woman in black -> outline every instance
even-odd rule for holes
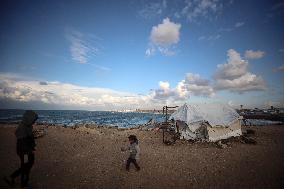
[[[21,165],[20,168],[16,170],[11,174],[10,178],[5,178],[5,180],[8,184],[13,185],[14,185],[15,181],[14,182],[15,178],[21,175],[21,187],[23,188],[28,187],[29,177],[30,171],[34,163],[34,153],[36,144],[35,143],[33,132],[33,125],[38,118],[38,116],[34,111],[28,110],[24,113],[21,123],[18,126],[16,130],[15,134],[17,138],[17,155],[19,156]],[[27,162],[25,162],[25,157],[27,158]]]

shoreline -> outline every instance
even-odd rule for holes
[[[33,126],[36,130],[37,126],[38,128],[45,127],[54,127],[71,128],[71,129],[83,127],[88,128],[102,128],[117,129],[128,130],[135,129],[139,129],[144,127],[146,125],[142,124],[135,125],[128,127],[123,127],[112,125],[103,125],[92,123],[79,124],[71,125],[62,124],[58,124],[48,123],[50,124],[42,123],[37,123]],[[17,127],[17,125],[21,122],[13,123],[8,122],[2,123],[0,122],[0,127]]]
[[[52,127],[74,128],[83,127],[90,128],[90,127],[94,128],[98,128],[103,127],[108,128],[127,129],[135,129],[147,128],[146,122],[145,124],[136,124],[123,127],[122,126],[112,125],[102,124],[90,123],[70,124],[72,125],[64,124],[48,123],[44,123],[40,122],[34,125],[35,127],[39,126]],[[282,122],[275,122],[274,124],[271,120],[272,124],[255,125],[249,124],[251,125],[244,125],[242,122],[242,126],[243,128],[250,127],[260,127],[279,126],[284,126],[284,123]],[[20,123],[20,121],[18,122],[0,122],[0,127],[7,126],[11,127],[12,126],[18,126],[16,125]],[[160,124],[160,122],[156,122],[156,124]],[[259,120],[262,121],[264,120]],[[256,118],[255,120],[257,120]],[[268,121],[270,121],[269,119]]]

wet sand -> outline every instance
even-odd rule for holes
[[[142,131],[138,129],[124,130],[101,128],[88,128],[82,127],[75,129],[52,126],[39,126],[47,129],[47,135],[37,140],[36,162],[32,169],[30,183],[34,189],[58,188],[147,188],[151,189],[158,188],[280,188],[284,188],[284,125],[277,126],[247,127],[255,130],[256,145],[242,143],[238,140],[230,142],[227,148],[221,149],[214,144],[202,143],[198,142],[194,143],[179,140],[175,145],[167,146],[162,143],[162,133],[158,131]],[[14,135],[16,125],[0,125],[0,177],[8,175],[19,166],[19,161],[15,151],[16,139]],[[129,173],[125,171],[124,161],[127,157],[127,153],[121,152],[120,148],[128,144],[127,136],[134,133],[138,137],[141,150],[141,156],[139,162],[142,171],[136,172],[132,165]],[[1,178],[0,188],[10,188]],[[19,181],[16,188],[19,188]]]

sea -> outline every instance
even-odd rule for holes
[[[152,113],[128,112],[101,111],[92,111],[70,110],[34,110],[39,116],[37,123],[44,124],[51,124],[65,126],[72,126],[80,124],[93,124],[110,126],[127,127],[132,127],[143,124],[147,123],[150,119],[154,119],[155,121],[160,122],[165,119],[163,115],[164,114]],[[8,109],[2,109],[0,112],[0,123],[17,123],[21,121],[24,110]]]
[[[165,115],[158,113],[152,113],[130,112],[126,112],[104,111],[94,111],[72,110],[34,110],[39,115],[39,119],[37,121],[38,124],[45,124],[63,126],[72,126],[84,124],[92,124],[109,126],[126,127],[134,127],[138,125],[142,125],[147,123],[148,121],[152,119],[157,122],[161,122],[165,120]],[[25,110],[9,109],[0,109],[0,123],[19,123]],[[247,120],[240,123],[244,126],[248,126],[253,125],[258,126],[273,125],[284,124],[280,121],[274,121],[259,119],[245,119]]]

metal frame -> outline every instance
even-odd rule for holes
[[[161,127],[160,127],[163,131],[163,143],[165,143],[165,130],[167,130],[169,128],[170,124],[168,120],[168,109],[174,109],[178,107],[179,106],[171,106],[173,107],[169,106],[164,106],[163,109],[163,115],[165,115],[165,122],[163,122]]]

